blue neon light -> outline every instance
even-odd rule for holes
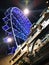
[[[14,29],[16,29],[17,31],[14,30],[15,36],[18,37],[24,40],[26,40],[29,34],[30,34],[30,28],[32,27],[32,24],[29,20],[23,13],[19,8],[16,7],[12,7],[6,10],[6,12],[4,13],[5,14],[5,17],[3,18],[3,20],[5,23],[6,24],[7,21],[9,23],[8,21],[10,21],[11,22],[10,15],[11,15],[11,18],[12,18],[12,24],[13,24]],[[8,24],[2,27],[3,28],[3,30],[7,31],[8,29],[10,29],[11,27],[10,28]],[[12,15],[11,15],[11,10],[12,10]],[[12,10],[12,8],[14,9]],[[11,33],[12,33],[12,30]],[[17,33],[16,32],[17,32]],[[8,34],[9,34],[9,33]]]

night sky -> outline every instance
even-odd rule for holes
[[[46,4],[47,0],[28,0],[28,2],[25,0],[1,0],[0,3],[0,47],[2,50],[5,46],[5,48],[3,52],[2,55],[4,52],[4,51],[8,50],[7,49],[7,45],[1,40],[6,36],[4,31],[2,29],[2,25],[3,27],[4,23],[2,19],[4,17],[4,13],[6,10],[7,9],[10,7],[17,7],[21,9],[22,10],[27,7],[29,8],[30,12],[28,16],[28,17],[33,25],[34,22],[38,22],[37,21],[40,17],[41,12],[48,6],[49,6],[48,4],[49,4],[49,3],[47,3]],[[0,49],[0,51],[1,51],[1,50]],[[6,49],[6,50],[5,50],[5,49]]]

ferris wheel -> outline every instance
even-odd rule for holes
[[[30,28],[32,27],[32,23],[30,21],[23,13],[19,8],[15,7],[10,7],[12,8],[8,8],[4,14],[5,16],[3,19],[3,20],[5,24],[6,25],[2,26],[2,28],[8,35],[12,35],[17,46],[18,48],[17,39],[18,38],[19,38],[25,41],[30,33]]]

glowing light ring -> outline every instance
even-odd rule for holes
[[[11,22],[11,28],[12,28],[12,31],[11,32],[7,31],[8,29],[10,29],[10,28],[7,28],[7,30],[6,30],[6,28],[4,30],[6,30],[6,32],[8,32],[8,34],[12,34],[13,31],[13,34],[16,41],[16,38],[15,37],[17,37],[23,39],[23,40],[26,40],[28,35],[30,34],[30,29],[32,26],[31,22],[29,20],[26,16],[25,17],[21,10],[18,8],[17,7],[12,7],[12,8],[7,9],[7,11],[5,12],[5,17],[3,18],[3,20],[8,27],[8,24],[9,22],[8,21],[10,21]],[[16,26],[13,28],[13,26]],[[16,31],[14,29],[16,29]]]

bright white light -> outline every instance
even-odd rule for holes
[[[49,10],[49,5],[48,8]]]
[[[24,9],[24,14],[27,15],[29,14],[29,10],[27,9],[28,8]]]
[[[48,1],[45,2],[48,4]]]
[[[10,43],[14,40],[12,38],[8,37],[7,39],[7,43]]]

